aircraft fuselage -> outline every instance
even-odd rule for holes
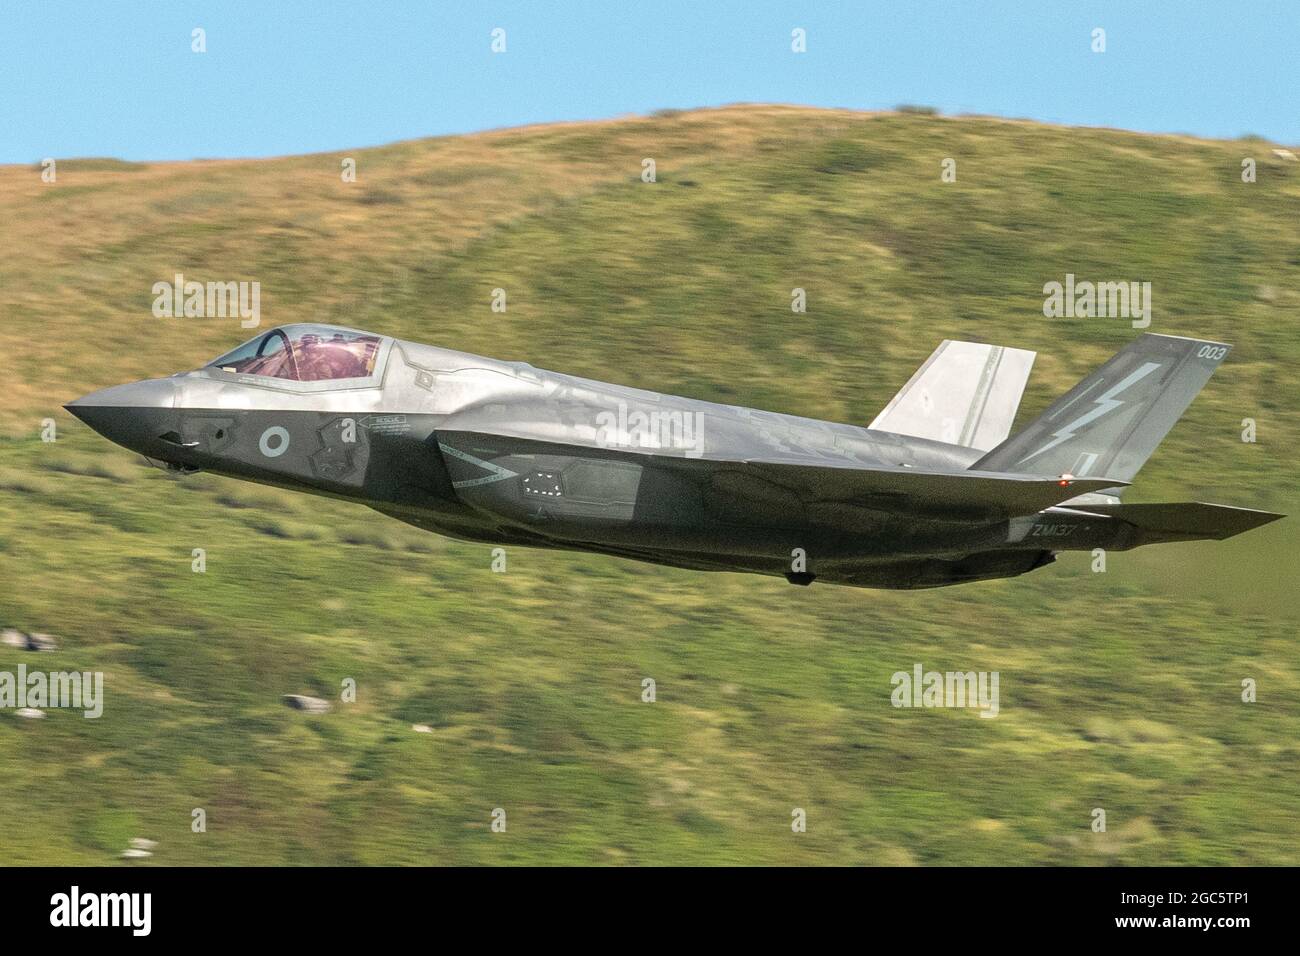
[[[697,569],[750,571],[785,576],[796,584],[819,580],[878,587],[925,587],[1022,573],[1051,561],[1054,550],[1094,545],[1098,530],[1082,515],[1036,506],[1027,520],[977,501],[934,500],[885,488],[850,494],[836,489],[839,478],[883,468],[903,482],[920,473],[964,473],[981,455],[980,450],[933,440],[628,388],[430,346],[342,330],[313,326],[295,342],[278,330],[252,352],[258,340],[204,369],[100,391],[69,405],[71,411],[109,438],[179,472],[198,470],[351,500],[424,529],[473,541],[590,551]],[[337,345],[345,361],[308,371],[304,355],[320,357],[325,345]],[[285,379],[268,374],[290,352],[298,364]],[[1097,482],[1056,495],[1057,501],[1098,488]],[[1112,522],[1104,533],[1122,547]]]

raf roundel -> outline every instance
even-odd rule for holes
[[[273,426],[265,431],[262,435],[259,442],[259,449],[266,458],[277,458],[286,452],[290,443],[290,437],[288,431],[280,426]]]

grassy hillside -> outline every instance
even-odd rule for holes
[[[684,572],[596,557],[510,549],[506,574],[491,573],[489,548],[426,535],[361,508],[202,475],[174,482],[81,427],[60,404],[94,388],[197,366],[250,335],[232,319],[155,320],[150,286],[172,277],[261,282],[263,326],[308,319],[339,323],[656,390],[865,424],[944,336],[1038,349],[1023,421],[1137,334],[1124,319],[1044,319],[1042,284],[1065,277],[1153,282],[1155,331],[1221,338],[1237,348],[1140,475],[1130,501],[1202,499],[1295,513],[1300,371],[1300,167],[1260,141],[1218,142],[971,118],[739,107],[599,123],[530,128],[280,160],[141,165],[99,160],[61,160],[52,185],[33,167],[0,167],[0,205],[8,254],[0,259],[0,310],[10,347],[0,422],[0,624],[59,635],[61,650],[42,655],[0,646],[0,669],[103,670],[107,701],[98,722],[64,711],[31,721],[0,710],[0,863],[111,863],[134,836],[158,840],[154,861],[172,863],[1300,863],[1300,686],[1294,518],[1235,540],[1113,554],[1103,575],[1077,554],[1022,579],[918,593],[791,587],[778,579]],[[890,675],[913,666],[1001,672],[1001,714],[891,708]],[[336,700],[323,717],[288,710],[279,698],[297,692]],[[808,314],[791,314],[791,288],[807,289]],[[357,680],[357,704],[337,701],[343,679]],[[208,573],[191,573],[191,549],[207,549]],[[808,833],[791,833],[791,808],[807,810]],[[1258,703],[1239,701],[1245,677],[1259,681]],[[1242,158],[1257,160],[1258,183],[1240,182]],[[1258,421],[1258,443],[1239,441],[1244,417]],[[207,810],[208,833],[190,833],[194,807]],[[340,181],[343,157],[357,159],[358,182]],[[640,181],[644,157],[657,160],[658,183]],[[506,315],[488,308],[495,287],[508,292]],[[957,159],[957,183],[939,181],[945,157]],[[658,701],[641,703],[642,678],[656,679]],[[1107,833],[1090,831],[1094,807],[1107,810]],[[39,440],[44,418],[57,420],[58,442]],[[489,830],[495,807],[507,811],[507,832]]]

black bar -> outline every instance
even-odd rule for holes
[[[84,942],[111,937],[211,944],[226,939],[326,944],[398,933],[427,934],[431,925],[490,936],[504,929],[532,926],[547,936],[566,925],[626,924],[631,940],[695,920],[740,934],[761,933],[775,920],[822,933],[834,930],[860,940],[906,939],[949,947],[961,942],[985,945],[1013,939],[1072,941],[1097,937],[1184,941],[1195,937],[1230,944],[1262,929],[1277,932],[1288,925],[1295,877],[1293,869],[1031,869],[1027,868],[758,870],[625,869],[621,870],[274,868],[197,869],[134,867],[113,869],[34,868],[0,871],[0,908],[7,942],[35,935],[53,939],[75,932]],[[137,937],[131,923],[143,930],[143,895],[138,909],[124,910],[118,927],[52,926],[70,911],[74,885],[84,914],[101,906],[100,894],[149,894],[149,935]],[[59,893],[68,901],[60,913]]]

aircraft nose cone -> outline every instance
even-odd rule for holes
[[[173,447],[159,436],[176,431],[177,384],[168,379],[142,381],[108,388],[87,395],[66,404],[64,408],[106,438],[129,449],[151,457],[167,457],[158,453]]]
[[[170,379],[154,379],[115,386],[88,394],[65,405],[66,409],[81,418],[82,410],[89,408],[175,408],[178,386]]]

